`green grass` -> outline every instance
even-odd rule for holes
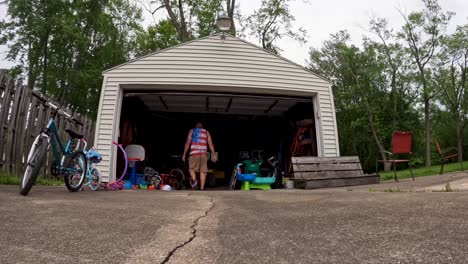
[[[435,166],[417,168],[413,169],[413,173],[415,177],[421,177],[426,176],[435,175],[440,173],[440,165],[433,165]],[[456,162],[456,163],[445,164],[444,169],[444,174],[451,172],[460,171],[461,169],[460,163]],[[394,174],[392,170],[388,172],[380,172],[380,178],[382,181],[389,180],[394,180]],[[399,179],[410,178],[411,176],[409,168],[404,170],[398,170],[397,175]],[[468,169],[468,160],[463,163],[463,168]]]
[[[21,180],[22,179],[18,176],[12,175],[5,173],[0,173],[0,184],[7,185],[19,185]],[[39,176],[36,181],[36,185],[53,186],[60,186],[64,185],[64,184],[63,180],[61,180],[54,178],[46,178]]]

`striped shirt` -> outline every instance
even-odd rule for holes
[[[192,132],[191,149],[190,154],[191,156],[200,155],[206,155],[207,153],[208,133],[206,129],[200,128],[194,128]]]

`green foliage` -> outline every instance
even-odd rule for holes
[[[406,24],[398,31],[390,27],[386,19],[374,18],[370,20],[370,30],[377,39],[364,36],[360,47],[351,45],[349,35],[345,30],[330,36],[320,49],[311,48],[309,68],[332,81],[340,143],[341,155],[359,155],[366,171],[375,169],[376,159],[388,159],[385,150],[391,150],[391,133],[398,130],[413,131],[413,165],[418,166],[439,159],[435,151],[428,152],[434,137],[445,147],[458,146],[460,157],[463,151],[463,138],[466,134],[466,117],[468,106],[466,91],[468,84],[468,25],[458,26],[456,32],[451,35],[446,35],[445,31],[453,13],[443,11],[437,0],[424,0],[423,10],[402,16]]]
[[[213,33],[217,32],[216,21],[219,13],[224,10],[224,7],[228,7],[228,2],[221,0],[182,0],[178,1],[170,0],[158,0],[154,1],[151,1],[145,5],[146,10],[150,12],[154,16],[155,15],[154,10],[162,9],[166,10],[167,16],[166,20],[170,22],[176,31],[179,42],[185,42],[192,39],[209,35]],[[153,26],[156,26],[156,18]]]
[[[391,149],[390,141],[395,119],[397,128],[404,130],[412,130],[418,127],[419,115],[414,109],[410,98],[399,90],[395,92],[394,97],[397,101],[397,112],[393,113],[392,95],[387,78],[386,72],[388,67],[381,58],[381,51],[375,45],[367,44],[361,49],[349,43],[349,35],[345,30],[331,36],[330,40],[324,41],[322,49],[310,49],[310,68],[325,77],[332,81],[335,100],[335,104],[340,141],[340,149],[343,155],[359,155],[367,171],[375,168],[376,159],[380,157],[379,143],[385,149]]]
[[[166,20],[162,20],[155,26],[150,25],[146,30],[137,33],[136,42],[137,47],[136,52],[137,56],[142,56],[147,54],[153,52],[173,46],[179,44],[179,39],[176,30],[170,21]]]
[[[425,138],[425,162],[428,167],[431,163],[431,132],[432,128],[431,119],[431,104],[434,98],[438,93],[438,87],[434,84],[436,81],[433,72],[430,67],[436,57],[449,22],[454,13],[450,12],[444,12],[439,4],[438,0],[423,0],[424,8],[419,12],[413,12],[408,15],[402,13],[405,23],[402,28],[397,34],[398,38],[404,41],[406,50],[409,58],[411,58],[414,74],[414,83],[419,87],[417,94],[422,103],[424,108]]]
[[[191,31],[194,32],[195,37],[200,37],[207,36],[217,31],[216,22],[218,16],[218,12],[221,10],[223,1],[219,0],[186,0],[187,4],[191,9],[191,17],[193,17],[191,27]]]
[[[138,24],[141,18],[140,11],[135,5],[126,0],[86,1],[58,1],[54,0],[32,1],[11,0],[7,2],[7,8],[8,20],[0,21],[0,44],[8,44],[9,48],[7,56],[9,60],[18,62],[20,66],[15,69],[17,74],[21,73],[27,78],[30,89],[37,89],[57,101],[80,113],[92,116],[96,115],[102,80],[102,70],[117,65],[129,59],[134,49],[133,39],[140,28]]]

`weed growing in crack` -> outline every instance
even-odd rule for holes
[[[453,192],[454,191],[451,186],[449,182],[447,182],[444,189],[442,190],[445,192]]]
[[[400,192],[400,190],[398,186],[396,189],[388,188],[389,189],[384,189],[384,192]]]

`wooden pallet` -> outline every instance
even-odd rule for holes
[[[380,182],[379,175],[377,174],[364,174],[358,157],[352,156],[348,157],[321,158],[315,157],[293,157],[292,161],[296,188],[310,189],[332,187],[350,186],[354,185],[375,184]]]

